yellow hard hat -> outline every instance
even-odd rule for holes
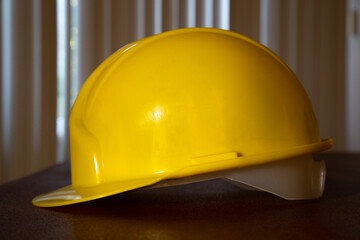
[[[264,46],[246,37],[230,31],[206,28],[190,28],[170,31],[140,40],[126,46],[113,54],[100,65],[83,85],[73,106],[70,119],[71,169],[72,185],[33,198],[33,205],[44,207],[61,206],[95,199],[147,186],[158,187],[204,180],[214,178],[225,178],[233,182],[247,185],[270,192],[288,199],[304,199],[320,197],[323,189],[325,170],[324,163],[311,159],[312,154],[332,147],[332,141],[320,139],[317,122],[311,103],[303,87],[294,74],[277,56]]]

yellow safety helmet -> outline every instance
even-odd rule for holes
[[[60,206],[87,201],[147,186],[160,187],[222,177],[236,183],[244,184],[273,193],[287,199],[306,199],[320,197],[323,190],[325,171],[324,163],[312,160],[312,154],[332,147],[332,141],[320,139],[317,122],[311,103],[303,87],[291,70],[270,50],[249,38],[230,31],[206,28],[190,28],[170,31],[140,40],[126,46],[113,54],[100,65],[83,85],[73,106],[70,118],[71,169],[72,185],[33,198],[33,205],[44,207]]]

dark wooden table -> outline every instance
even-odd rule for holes
[[[69,163],[62,164],[28,177],[0,186],[0,239],[173,239],[293,239],[360,239],[360,155],[340,154],[323,154],[315,157],[325,159],[327,166],[327,177],[324,195],[321,199],[302,201],[288,201],[264,192],[244,190],[222,180],[217,180],[159,189],[138,190],[84,203],[64,207],[50,208],[38,208],[31,205],[31,199],[37,195],[70,184],[70,170]]]

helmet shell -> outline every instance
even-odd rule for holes
[[[73,186],[89,186],[101,183],[148,177],[160,172],[175,172],[193,164],[193,159],[197,157],[232,152],[237,152],[239,156],[245,157],[290,149],[299,146],[321,142],[316,118],[309,99],[303,87],[294,74],[278,57],[265,47],[243,36],[227,31],[212,29],[182,29],[147,38],[122,49],[101,66],[89,79],[81,90],[72,109],[70,120],[72,173]]]
[[[292,71],[270,50],[245,36],[225,30],[202,28],[192,28],[175,30],[146,38],[125,46],[102,63],[83,85],[72,108],[70,119],[70,131],[72,186],[77,192],[82,192],[81,201],[92,199],[149,185],[164,179],[183,177],[227,169],[244,167],[317,152],[331,147],[331,140],[321,140],[316,118],[310,101],[303,87]]]

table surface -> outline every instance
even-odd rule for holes
[[[70,184],[70,166],[68,162],[16,181],[0,186],[0,239],[190,239],[328,239],[360,239],[360,155],[334,153],[316,155],[316,159],[325,159],[327,166],[327,176],[324,195],[318,200],[288,201],[264,192],[245,190],[219,179],[166,188],[138,190],[84,203],[54,208],[39,208],[32,206],[31,199],[37,195]]]

